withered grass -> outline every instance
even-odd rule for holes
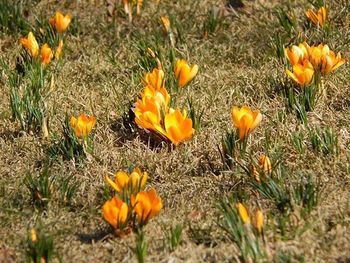
[[[128,262],[136,260],[133,251],[135,239],[133,234],[123,238],[113,237],[101,215],[101,207],[104,200],[101,194],[105,185],[103,177],[135,165],[149,172],[149,185],[156,188],[164,203],[164,210],[146,226],[145,231],[148,248],[147,262],[237,262],[240,253],[217,225],[218,213],[217,205],[220,198],[241,191],[248,191],[250,208],[260,203],[267,218],[265,234],[269,252],[273,255],[282,252],[291,254],[292,262],[298,262],[298,255],[307,262],[348,262],[350,258],[350,169],[349,134],[350,112],[349,67],[347,63],[325,80],[326,90],[313,112],[308,113],[309,126],[330,127],[338,134],[340,155],[324,155],[313,150],[305,127],[293,113],[288,113],[283,97],[269,79],[285,79],[284,66],[275,56],[270,42],[280,27],[275,14],[278,8],[291,7],[300,21],[305,20],[304,11],[312,6],[306,1],[245,1],[244,9],[226,10],[221,26],[212,34],[205,36],[202,26],[210,8],[223,8],[226,2],[210,0],[197,1],[183,0],[179,1],[161,0],[158,6],[151,1],[147,3],[140,18],[135,18],[133,25],[128,24],[126,17],[117,17],[113,23],[108,17],[104,1],[41,1],[37,4],[27,3],[30,7],[27,19],[33,23],[35,16],[48,18],[57,10],[71,12],[78,21],[77,31],[68,35],[63,67],[55,81],[55,91],[49,101],[51,134],[61,134],[61,124],[66,114],[90,113],[97,117],[94,141],[94,155],[79,166],[59,158],[52,163],[51,172],[58,177],[72,176],[81,184],[71,205],[65,205],[55,195],[44,212],[31,205],[29,192],[22,181],[28,171],[35,173],[41,170],[47,157],[47,150],[52,140],[44,140],[34,135],[18,132],[19,126],[12,122],[5,74],[1,71],[0,127],[0,261],[7,259],[19,262],[23,260],[23,244],[28,230],[40,221],[54,237],[55,250],[64,262]],[[141,77],[147,72],[139,66],[140,56],[136,47],[142,41],[161,50],[165,62],[169,63],[167,56],[170,46],[158,21],[161,15],[169,15],[182,26],[182,40],[177,34],[176,55],[200,66],[200,71],[193,83],[184,90],[178,104],[180,108],[187,106],[185,96],[190,97],[198,109],[204,109],[201,130],[197,132],[192,140],[172,149],[165,147],[153,147],[137,133],[126,129],[123,117],[142,89]],[[275,206],[252,192],[245,182],[246,176],[241,170],[223,171],[218,146],[226,130],[232,129],[230,111],[232,106],[246,104],[264,113],[263,121],[252,135],[253,156],[257,159],[264,150],[267,136],[270,142],[268,150],[272,160],[284,162],[290,173],[305,173],[320,181],[322,187],[321,202],[305,220],[294,211],[292,233],[286,236],[272,229]],[[341,51],[344,57],[350,58],[349,5],[346,1],[329,1],[330,18],[340,15],[333,23],[335,37],[327,42],[334,49]],[[14,67],[15,58],[21,49],[18,40],[21,34],[0,33],[0,59]],[[162,225],[173,225],[184,224],[183,243],[171,254],[163,247],[164,235]],[[294,147],[291,138],[292,134],[300,131],[305,133],[305,153],[299,154]],[[279,113],[285,113],[284,122],[279,119]]]

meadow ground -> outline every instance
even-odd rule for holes
[[[347,63],[327,75],[323,82],[324,88],[313,110],[298,115],[295,107],[289,105],[284,90],[292,81],[285,73],[285,58],[278,56],[281,45],[288,46],[307,40],[311,44],[325,43],[344,57],[349,59],[350,27],[350,2],[346,0],[326,1],[329,13],[327,30],[308,24],[304,12],[310,8],[317,9],[309,1],[259,0],[243,1],[244,7],[227,8],[227,2],[210,0],[145,1],[141,16],[135,16],[130,24],[121,3],[117,2],[117,10],[113,16],[108,15],[105,1],[73,1],[21,1],[23,19],[35,26],[35,19],[47,20],[58,10],[72,13],[73,19],[66,36],[64,54],[60,67],[54,72],[53,91],[47,101],[50,135],[47,139],[36,134],[21,131],[19,123],[11,119],[9,78],[4,64],[15,70],[16,59],[23,50],[18,39],[28,34],[29,29],[16,29],[0,17],[1,98],[0,103],[0,262],[20,262],[25,260],[28,234],[34,226],[53,238],[54,262],[135,262],[136,233],[131,233],[123,237],[116,237],[102,217],[101,207],[110,195],[110,189],[103,180],[105,175],[112,177],[118,171],[137,166],[149,173],[148,187],[154,187],[163,202],[163,209],[143,228],[147,248],[146,262],[350,262],[350,195],[349,136],[350,110],[349,67]],[[166,15],[170,18],[175,44],[172,54],[200,67],[196,78],[177,95],[176,108],[188,108],[187,98],[191,99],[196,110],[203,113],[200,128],[191,139],[176,146],[154,146],[148,135],[136,126],[128,115],[130,107],[136,100],[143,88],[142,79],[156,64],[146,51],[148,47],[155,51],[165,69],[166,78],[173,74],[170,68],[172,47],[159,19]],[[80,163],[65,160],[49,151],[62,135],[62,123],[66,114],[70,116],[85,113],[96,116],[97,121],[93,133],[94,152]],[[222,158],[222,140],[227,131],[234,130],[230,114],[232,106],[248,105],[253,109],[259,109],[263,115],[262,121],[250,136],[246,155],[234,160],[231,169],[224,165]],[[244,238],[237,240],[233,237],[234,222],[219,208],[230,204],[230,199],[244,203],[252,216],[258,207],[264,212],[264,236],[254,233],[254,242],[263,252],[254,254]],[[251,160],[256,162],[263,152],[270,157],[276,178],[276,191],[259,186],[246,170]],[[44,208],[37,205],[25,179],[42,173],[48,162],[53,183],[48,190],[51,194]],[[78,186],[67,202],[62,196],[61,185],[65,182]],[[168,237],[176,235],[170,229],[180,224],[182,228],[181,243],[171,242]],[[288,25],[282,26],[278,18],[286,14],[294,19],[290,31]],[[253,234],[244,225],[243,233]],[[9,1],[0,0],[1,6]]]

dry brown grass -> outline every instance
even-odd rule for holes
[[[29,228],[41,222],[54,238],[55,249],[64,262],[127,262],[136,260],[132,251],[135,244],[134,234],[119,239],[110,234],[100,239],[108,228],[101,215],[102,198],[100,194],[104,186],[103,176],[136,165],[149,172],[149,184],[155,187],[162,198],[164,207],[159,216],[146,225],[146,239],[149,245],[147,262],[204,262],[236,262],[240,252],[217,225],[218,212],[217,203],[222,196],[245,190],[251,197],[249,203],[254,208],[259,201],[268,218],[266,225],[266,239],[272,256],[280,251],[290,251],[293,261],[298,262],[297,254],[307,262],[348,262],[350,258],[350,206],[349,125],[350,121],[349,86],[349,65],[343,66],[326,81],[327,90],[314,112],[307,114],[311,126],[332,127],[339,137],[340,155],[325,156],[312,150],[306,134],[306,152],[299,155],[291,142],[291,133],[302,130],[307,134],[306,129],[293,114],[286,114],[284,123],[278,120],[278,112],[286,112],[284,100],[267,79],[284,77],[284,67],[272,54],[270,40],[279,24],[273,14],[277,8],[284,8],[289,1],[246,1],[246,7],[233,13],[228,12],[222,28],[207,38],[203,38],[201,27],[210,7],[222,7],[225,3],[212,0],[194,1],[161,1],[158,7],[150,1],[141,18],[136,20],[132,26],[119,17],[115,25],[108,22],[105,6],[97,1],[41,1],[30,12],[28,20],[39,14],[48,18],[57,10],[72,12],[79,22],[80,33],[68,37],[63,69],[55,80],[55,91],[49,102],[51,115],[50,123],[51,133],[60,134],[65,113],[74,114],[82,112],[97,115],[94,143],[94,156],[78,167],[67,161],[54,161],[51,170],[57,177],[68,176],[78,179],[80,186],[72,205],[66,206],[55,197],[45,212],[40,212],[30,204],[30,196],[22,181],[27,171],[39,171],[47,157],[46,149],[52,142],[33,135],[18,133],[18,125],[10,121],[9,94],[4,73],[1,81],[0,116],[0,259],[7,258],[1,248],[18,261],[23,261],[23,242]],[[122,124],[122,117],[141,90],[140,77],[146,73],[138,64],[139,55],[134,45],[142,39],[155,46],[155,32],[162,32],[158,20],[164,14],[174,15],[183,28],[183,42],[177,44],[176,55],[200,66],[200,71],[194,82],[184,93],[192,98],[197,107],[205,109],[201,129],[193,139],[172,150],[165,147],[153,149],[135,133],[131,135]],[[247,104],[262,111],[265,119],[252,136],[253,157],[257,158],[264,151],[265,131],[271,132],[268,150],[274,162],[279,157],[291,173],[307,173],[320,180],[323,189],[321,202],[305,220],[296,215],[291,237],[286,237],[274,231],[272,227],[276,210],[270,202],[251,194],[243,173],[238,171],[222,171],[222,165],[217,148],[225,131],[232,128],[230,110],[232,106]],[[183,243],[170,254],[162,248],[164,236],[161,225],[184,224]],[[329,44],[349,59],[349,14],[343,11],[343,20],[334,24],[341,36],[330,39]],[[0,58],[13,65],[15,56],[22,50],[18,43],[19,34],[0,34]],[[350,5],[344,1],[330,1],[331,17]],[[305,8],[311,6],[305,1],[291,4],[301,21]],[[169,46],[164,38],[157,38],[164,56]],[[116,63],[111,63],[112,56]]]

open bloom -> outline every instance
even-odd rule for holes
[[[140,192],[135,196],[137,197],[132,196],[131,199],[131,203],[137,215],[139,223],[143,225],[147,223],[150,219],[154,217],[158,214],[162,207],[162,202],[161,198],[157,196],[156,189],[152,188],[146,192]]]
[[[198,72],[198,65],[194,65],[191,67],[189,66],[185,60],[181,59],[176,61],[175,70],[174,69],[175,76],[178,81],[178,83],[181,88],[185,86],[195,77]]]
[[[155,131],[160,131],[164,130],[161,127],[162,115],[164,112],[165,106],[161,106],[163,100],[165,103],[165,98],[158,94],[158,100],[154,97],[144,97],[138,100],[135,104],[135,111],[134,109],[135,117],[135,122],[142,128]]]
[[[57,48],[56,49],[55,55],[55,59],[58,59],[56,60],[60,59],[62,53],[63,47],[63,41],[62,38],[59,42],[59,44]]]
[[[293,72],[287,69],[286,71],[287,75],[291,78],[297,83],[301,86],[305,86],[311,83],[312,80],[314,75],[314,70],[313,65],[308,61],[306,60],[302,63],[304,64],[297,64],[293,65]]]
[[[115,229],[119,228],[124,225],[127,219],[128,215],[128,205],[121,200],[120,200],[118,196],[116,196],[111,199],[105,202],[105,203],[102,208],[103,216],[106,221]]]
[[[264,171],[266,173],[271,173],[272,171],[272,167],[271,162],[268,156],[264,155],[261,155],[259,159],[259,165],[262,171]]]
[[[49,21],[52,27],[56,29],[59,33],[62,33],[66,31],[71,21],[71,16],[72,15],[68,14],[64,16],[60,11],[56,12],[54,17],[52,17]]]
[[[133,192],[139,192],[139,191],[144,189],[146,182],[147,182],[148,174],[147,172],[142,173],[140,169],[136,167],[130,175],[129,175],[122,171],[117,172],[113,182],[107,175],[105,178],[106,182],[116,191],[120,193],[124,191],[125,189],[129,189]]]
[[[303,63],[304,59],[308,59],[308,47],[307,43],[303,42],[305,43],[300,43],[298,46],[294,45],[292,47],[288,48],[285,49],[285,53],[292,66],[293,65]]]
[[[245,206],[241,203],[237,203],[236,206],[237,209],[240,217],[244,224],[249,223],[250,223],[250,218],[247,210]]]
[[[32,32],[29,32],[27,38],[22,38],[20,39],[20,43],[26,48],[31,55],[33,57],[37,57],[39,52],[39,46],[35,38],[35,37]]]
[[[325,7],[321,7],[316,13],[312,10],[307,10],[305,14],[308,19],[314,24],[316,25],[318,24],[322,27],[325,25],[327,17],[327,10]]]
[[[249,133],[250,133],[258,126],[262,119],[262,114],[258,111],[253,111],[248,107],[246,106],[241,107],[243,108],[233,107],[232,110],[231,115],[233,122],[235,126],[239,131],[239,136],[240,140],[242,140],[247,137]]]
[[[75,118],[73,115],[70,120],[70,124],[75,133],[75,135],[79,138],[86,138],[90,133],[94,126],[96,122],[96,118],[93,116],[89,116],[85,114],[80,114],[78,118]]]
[[[41,48],[41,61],[43,65],[45,65],[49,64],[51,60],[53,57],[53,53],[51,49],[48,45],[49,44],[44,44]]]
[[[183,114],[178,110],[171,109],[168,111],[170,112],[165,115],[164,121],[165,131],[166,136],[174,145],[178,145],[179,143],[190,139],[193,135],[195,131],[192,126],[192,120],[189,118],[187,118],[187,114],[185,110]]]

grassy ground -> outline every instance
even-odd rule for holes
[[[55,77],[53,93],[48,102],[50,113],[50,139],[42,139],[38,136],[19,132],[18,123],[11,121],[10,95],[5,73],[2,69],[0,107],[0,224],[0,262],[23,261],[25,242],[29,229],[40,224],[45,231],[53,236],[55,251],[62,262],[134,262],[135,233],[122,238],[114,237],[101,215],[101,207],[105,199],[103,192],[106,187],[103,177],[135,165],[149,172],[149,185],[156,188],[163,201],[162,212],[145,227],[145,236],[148,246],[147,262],[203,262],[233,262],[241,260],[239,246],[230,240],[218,224],[222,217],[217,205],[224,196],[240,196],[251,211],[260,205],[266,217],[264,240],[269,256],[266,261],[285,262],[350,262],[350,224],[349,127],[350,120],[349,65],[345,64],[325,80],[325,91],[314,110],[307,113],[308,124],[303,124],[286,105],[284,96],[279,90],[282,83],[288,82],[283,63],[276,57],[273,38],[285,34],[276,16],[277,9],[292,10],[299,21],[299,30],[285,38],[285,45],[298,44],[303,35],[302,27],[305,22],[304,11],[313,6],[307,1],[245,1],[245,8],[230,10],[225,8],[225,2],[211,0],[195,1],[187,0],[175,1],[161,0],[159,4],[147,0],[141,17],[135,18],[133,24],[129,24],[121,9],[114,21],[109,18],[104,1],[44,1],[25,3],[26,19],[33,23],[35,15],[47,20],[57,10],[72,13],[75,19],[67,38],[63,67]],[[135,130],[131,131],[123,118],[142,89],[141,79],[150,68],[143,67],[141,52],[148,46],[159,53],[164,66],[170,64],[168,56],[171,47],[159,22],[160,15],[168,15],[177,26],[175,32],[177,57],[199,65],[199,73],[177,102],[181,109],[187,106],[185,98],[190,97],[198,110],[204,109],[201,128],[191,140],[175,148],[153,147]],[[240,167],[224,169],[218,148],[226,131],[233,129],[230,114],[232,106],[246,104],[263,112],[263,121],[251,136],[250,153],[254,161],[263,153],[267,153],[276,167],[283,165],[287,176],[296,181],[302,176],[309,176],[320,185],[319,202],[309,212],[303,213],[303,206],[296,205],[287,212],[280,212],[276,207],[276,203],[258,193],[250,184],[250,180]],[[63,202],[57,189],[53,189],[53,195],[47,208],[43,211],[32,205],[30,193],[24,184],[26,173],[40,174],[48,157],[47,150],[62,130],[61,125],[66,113],[75,115],[82,112],[97,116],[97,123],[94,133],[94,154],[80,165],[58,158],[52,162],[50,169],[57,182],[65,178],[73,178],[80,186],[69,204]],[[306,35],[308,42],[316,45],[322,40],[345,57],[349,57],[350,32],[349,2],[340,1],[327,1],[330,11],[330,34],[321,37],[317,29],[310,29]],[[307,127],[324,129],[330,127],[337,136],[339,153],[325,154],[313,148]],[[18,30],[4,31],[0,33],[0,59],[12,67],[22,48],[17,42],[23,34]],[[183,224],[182,243],[172,252],[167,251],[164,229],[177,224]],[[208,12],[213,9],[224,10],[216,29],[205,34],[203,24],[208,23]],[[294,145],[297,135],[305,136],[299,140],[302,150]]]

